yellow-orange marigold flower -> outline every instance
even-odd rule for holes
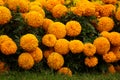
[[[72,71],[67,67],[63,67],[59,69],[58,72],[58,73],[70,76],[72,76]]]
[[[11,40],[7,40],[9,41],[5,41],[1,44],[0,49],[3,54],[8,55],[15,54],[17,50],[17,46],[15,42]]]
[[[67,35],[72,37],[77,36],[81,33],[82,28],[79,22],[75,21],[70,21],[66,23],[66,27]]]
[[[50,47],[54,47],[55,44],[57,40],[55,35],[51,34],[45,34],[42,38],[42,43],[46,46]]]
[[[116,32],[111,32],[109,36],[109,40],[112,45],[116,46],[120,46],[120,33]]]
[[[12,17],[10,10],[6,7],[2,6],[0,6],[0,25],[2,25],[8,23]]]
[[[38,46],[38,40],[35,35],[31,34],[25,34],[27,35],[23,35],[20,39],[20,45],[23,49],[27,51],[31,51],[35,50]]]
[[[47,59],[52,52],[54,52],[54,49],[52,48],[45,50],[43,54],[46,59]]]
[[[84,45],[83,45],[82,41],[78,40],[71,40],[69,43],[69,47],[72,53],[74,54],[81,53],[83,50]]]
[[[51,53],[47,59],[47,63],[50,68],[57,70],[61,68],[64,64],[64,60],[63,56],[56,52],[52,52],[54,53]]]
[[[98,58],[94,56],[92,57],[87,57],[85,58],[85,62],[84,62],[86,66],[91,67],[95,67],[98,63]]]
[[[115,73],[116,72],[115,68],[111,63],[108,68],[108,71],[111,73]]]
[[[43,17],[45,17],[45,13],[43,9],[39,6],[38,5],[34,5],[30,7],[30,11],[35,11],[40,13],[40,15],[41,13]]]
[[[61,4],[57,4],[57,5],[53,7],[52,12],[53,17],[58,18],[59,18],[66,15],[67,11],[67,7]]]
[[[34,60],[32,56],[28,53],[21,53],[18,58],[18,63],[19,67],[23,68],[23,69],[27,70],[32,68],[34,64]]]
[[[3,5],[4,5],[4,1],[2,0],[0,0],[0,6]]]
[[[29,53],[32,55],[32,56],[35,62],[38,63],[43,59],[43,55],[42,50],[38,47],[33,51]]]
[[[55,35],[57,39],[64,38],[66,35],[66,28],[64,24],[60,22],[55,22],[51,24],[50,25],[48,28],[48,33],[50,34],[54,34]]]
[[[27,13],[25,17],[25,20],[27,23],[29,25],[36,28],[42,26],[44,18],[45,17],[41,16],[43,15],[38,12],[35,11],[31,11]]]
[[[0,35],[0,46],[4,41],[8,41],[12,40],[9,36],[5,35]]]
[[[56,6],[56,5],[62,3],[58,0],[47,0],[46,3],[45,7],[48,11],[52,12],[53,7]]]
[[[119,16],[120,12],[120,6],[115,13],[115,17],[119,22],[120,20],[120,14]]]
[[[100,16],[105,17],[107,17],[113,15],[115,13],[116,7],[114,5],[110,4],[105,4],[107,5],[102,5],[101,9],[100,10]]]
[[[104,37],[108,39],[109,35],[109,32],[107,31],[102,31],[100,34],[101,37]]]
[[[83,12],[83,8],[82,8],[78,6],[77,7],[73,7],[71,11],[73,12],[73,14],[80,16],[82,16]]]
[[[112,46],[110,50],[116,55],[117,61],[120,60],[120,46]]]
[[[111,18],[107,17],[101,17],[99,20],[98,24],[96,28],[99,32],[106,31],[111,31],[112,30],[114,26],[114,22]]]
[[[103,3],[108,4],[116,4],[117,2],[117,0],[102,0]]]
[[[103,60],[108,63],[115,62],[117,59],[115,54],[111,51],[103,55]]]
[[[110,50],[110,43],[107,38],[103,37],[99,37],[95,39],[93,43],[95,45],[96,49],[96,53],[102,55],[106,53]]]
[[[48,30],[48,27],[51,26],[49,25],[53,23],[53,20],[46,18],[45,18],[43,22],[42,28],[46,31]]]
[[[67,54],[69,51],[69,41],[66,39],[58,39],[55,44],[54,46],[55,52],[57,52],[63,55]]]
[[[96,47],[91,43],[86,43],[84,44],[83,53],[87,56],[93,56],[96,52]]]

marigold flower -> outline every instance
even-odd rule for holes
[[[0,0],[0,5],[4,5],[4,1],[2,0]]]
[[[117,2],[117,0],[102,0],[103,3],[108,4],[116,4]]]
[[[58,72],[58,73],[70,76],[72,76],[72,71],[67,67],[63,67],[59,69]]]
[[[23,49],[27,51],[31,51],[35,50],[38,46],[38,40],[35,35],[31,34],[25,34],[27,35],[23,35],[20,39],[20,45]]]
[[[51,26],[49,25],[53,23],[53,21],[51,19],[45,18],[43,22],[42,28],[46,31],[47,31],[49,26]]]
[[[56,42],[54,47],[55,51],[56,52],[57,52],[63,55],[67,54],[69,51],[69,41],[66,39],[58,39]]]
[[[45,50],[43,54],[46,59],[47,59],[52,52],[54,52],[54,48],[50,48],[46,50]]]
[[[18,58],[18,63],[19,67],[23,68],[23,69],[27,70],[32,68],[34,64],[34,59],[33,58],[29,53],[25,52],[26,53],[21,53]]]
[[[66,15],[67,11],[67,7],[61,4],[57,4],[57,5],[53,7],[52,12],[53,17],[58,18],[62,17],[62,16]]]
[[[113,46],[110,50],[116,55],[117,61],[120,60],[120,46]]]
[[[9,40],[13,41],[12,40],[9,36],[5,35],[1,35],[0,38],[0,45],[5,41],[11,41]]]
[[[112,45],[116,46],[120,46],[120,33],[116,32],[111,32],[109,36],[109,40]]]
[[[46,46],[50,47],[54,47],[55,44],[57,40],[55,35],[51,34],[47,34],[43,36],[42,39],[42,43]]]
[[[64,24],[60,22],[55,22],[51,24],[48,28],[48,33],[50,34],[54,34],[55,35],[57,39],[64,38],[66,35],[66,29]]]
[[[103,60],[108,63],[115,62],[116,60],[117,59],[115,54],[111,51],[103,55]]]
[[[106,31],[111,31],[112,30],[114,26],[114,22],[111,18],[107,17],[101,17],[99,20],[98,24],[96,28],[99,32]]]
[[[48,11],[52,12],[53,7],[56,6],[56,5],[62,3],[58,0],[47,0],[46,3],[45,7]]]
[[[44,17],[45,17],[45,13],[43,9],[39,6],[38,5],[34,5],[30,7],[30,11],[34,11],[38,12]]]
[[[31,11],[27,13],[25,17],[25,20],[27,23],[29,25],[36,28],[42,26],[44,18],[45,17],[41,16],[43,15],[38,12],[35,11]]]
[[[108,71],[111,73],[115,73],[116,72],[115,67],[111,64],[110,66],[109,64]]]
[[[104,4],[100,10],[100,16],[104,17],[108,17],[114,14],[114,13],[116,9],[116,7],[114,5],[110,4],[106,4],[105,6]]]
[[[119,22],[120,20],[120,8],[116,11],[115,16],[115,17]]]
[[[2,6],[0,6],[0,25],[2,25],[8,23],[12,17],[10,10],[6,7]]]
[[[85,58],[85,62],[84,62],[86,66],[91,67],[95,67],[98,63],[98,58],[94,56],[92,57],[87,57]]]
[[[38,63],[43,59],[43,55],[42,51],[38,46],[34,51],[30,52],[31,55],[36,63]]]
[[[80,16],[82,16],[83,12],[83,8],[82,8],[78,6],[73,8],[72,9],[73,14]]]
[[[56,52],[52,52],[54,53],[51,53],[47,59],[47,63],[50,68],[57,70],[61,68],[64,64],[64,60],[63,56]]]
[[[70,21],[66,23],[66,27],[67,35],[72,37],[77,36],[81,33],[82,28],[79,22],[75,21]]]
[[[71,40],[69,43],[69,48],[73,54],[81,53],[83,50],[84,45],[83,45],[82,41],[78,40]]]
[[[84,44],[83,53],[87,56],[93,56],[96,52],[96,47],[91,43],[86,43]]]
[[[1,44],[0,49],[3,54],[8,55],[15,54],[17,50],[17,46],[15,42],[11,40],[7,40],[9,41],[5,41]]]
[[[95,44],[96,49],[96,53],[102,55],[106,53],[110,50],[110,43],[107,38],[103,37],[99,37],[95,39],[93,43],[94,46]]]
[[[109,35],[109,32],[107,31],[102,31],[100,34],[101,37],[104,37],[108,39]]]

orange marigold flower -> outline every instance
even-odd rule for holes
[[[95,45],[96,49],[96,53],[102,55],[106,53],[110,50],[110,43],[107,38],[103,37],[99,37],[95,39],[93,43]]]
[[[34,60],[32,56],[28,53],[21,53],[18,58],[18,63],[19,67],[23,68],[23,69],[27,70],[32,68],[34,64]]]
[[[0,0],[0,5],[4,5],[4,1],[2,0]]]
[[[15,42],[11,40],[6,40],[8,41],[5,41],[1,44],[0,49],[3,54],[8,55],[15,54],[17,50],[17,46]]]
[[[108,71],[111,73],[115,73],[116,72],[115,67],[111,64],[110,66],[109,64]]]
[[[30,2],[29,6],[31,7],[35,5],[42,7],[42,5],[39,1],[35,0],[35,1]]]
[[[49,26],[51,26],[49,25],[53,23],[53,21],[51,19],[45,18],[43,22],[43,25],[42,26],[45,31],[47,31]]]
[[[44,18],[45,17],[41,16],[43,15],[38,12],[35,11],[31,11],[27,13],[25,17],[25,20],[27,23],[29,25],[36,28],[42,26]]]
[[[62,17],[62,16],[66,15],[67,11],[67,7],[61,4],[57,4],[57,5],[53,7],[52,12],[53,17],[58,18]]]
[[[42,50],[38,47],[33,51],[29,53],[32,55],[32,56],[35,62],[38,63],[43,59],[43,55]]]
[[[113,46],[110,50],[116,55],[117,61],[120,60],[120,46]]]
[[[98,63],[98,58],[94,56],[92,57],[87,57],[85,58],[85,62],[84,62],[86,66],[91,67],[95,67]]]
[[[114,22],[113,19],[112,19],[108,17],[101,17],[99,20],[98,24],[96,28],[99,32],[106,31],[111,31],[112,30],[114,26]]]
[[[116,4],[117,2],[117,0],[102,0],[103,3],[108,4]]]
[[[72,71],[67,67],[63,67],[59,69],[58,72],[58,73],[70,76],[72,76]]]
[[[91,43],[86,43],[84,44],[83,53],[87,56],[93,56],[96,52],[96,47]]]
[[[83,45],[82,41],[78,40],[71,40],[69,43],[69,47],[72,53],[74,54],[81,53],[83,50],[84,45]]]
[[[116,46],[120,46],[120,33],[116,32],[111,32],[109,36],[109,40],[112,45]]]
[[[115,62],[116,60],[117,59],[115,54],[111,51],[103,55],[103,60],[108,63]]]
[[[120,8],[118,9],[117,10],[115,14],[115,18],[119,21],[120,21]]]
[[[54,52],[54,49],[52,48],[48,48],[50,49],[45,50],[43,54],[46,59],[47,59],[52,52]]]
[[[56,52],[52,52],[54,53],[51,53],[47,59],[47,63],[50,68],[57,70],[61,68],[64,64],[64,60],[63,56]]]
[[[50,25],[48,28],[48,32],[49,34],[53,34],[57,37],[55,38],[61,39],[59,38],[64,38],[66,35],[66,28],[64,24],[60,22],[55,22],[51,24]]]
[[[107,31],[102,31],[100,34],[101,37],[104,37],[108,39],[109,35],[109,32]]]
[[[116,7],[114,5],[110,4],[106,4],[105,6],[104,4],[100,10],[100,16],[105,17],[106,16],[107,17],[113,15],[116,9]]]
[[[0,38],[0,45],[5,41],[11,41],[9,40],[13,41],[12,40],[9,36],[5,35],[1,35]]]
[[[0,25],[2,25],[8,23],[12,17],[10,10],[6,7],[2,6],[0,6]]]
[[[54,46],[57,40],[55,35],[51,34],[47,34],[42,37],[42,42],[45,46],[52,47]]]
[[[47,0],[46,3],[45,7],[48,11],[52,12],[53,7],[56,6],[56,5],[62,3],[58,0]]]
[[[56,42],[54,47],[55,51],[56,52],[57,52],[63,55],[67,54],[69,51],[69,41],[66,39],[58,39],[57,42]]]
[[[40,15],[41,13],[43,17],[45,17],[45,13],[43,9],[39,6],[38,5],[34,5],[30,7],[30,11],[35,11],[40,13]]]
[[[75,21],[70,21],[66,23],[66,27],[67,35],[72,37],[77,36],[81,33],[82,28],[79,22]]]
[[[25,34],[27,35],[23,35],[20,39],[20,45],[23,49],[27,51],[31,51],[35,50],[38,46],[38,40],[35,35],[31,34]]]
[[[78,6],[77,7],[73,7],[71,11],[73,12],[73,14],[80,16],[82,16],[83,12],[83,8],[82,8]]]

